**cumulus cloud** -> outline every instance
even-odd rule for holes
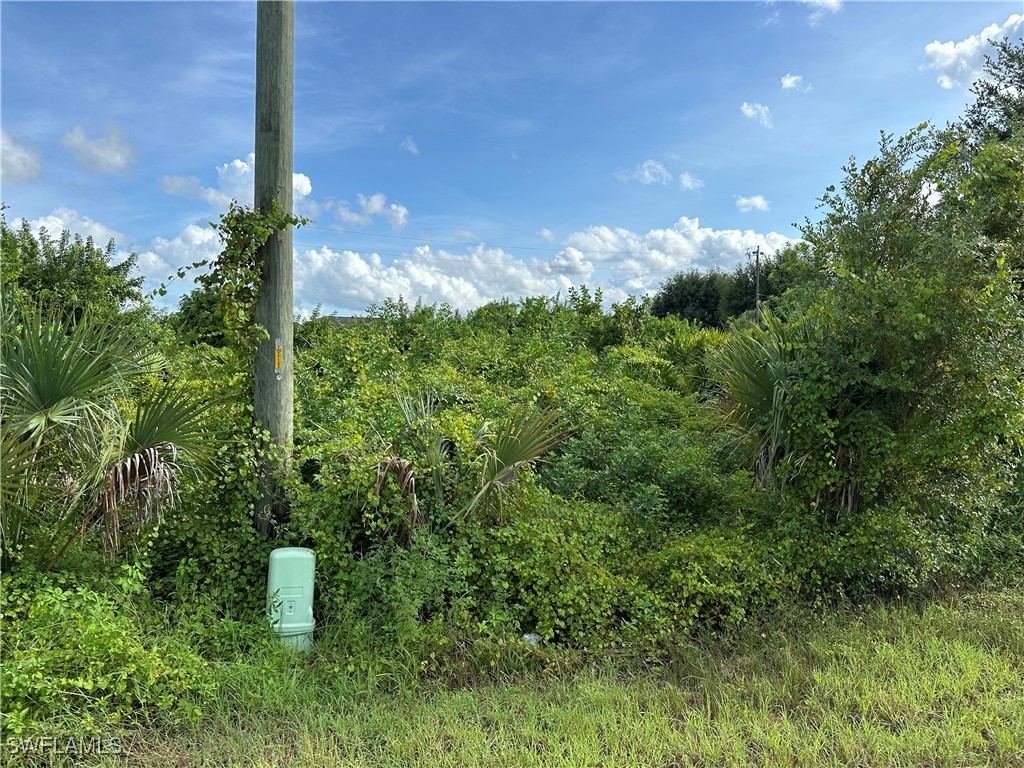
[[[321,247],[297,253],[294,265],[296,301],[300,308],[321,305],[344,312],[358,312],[389,297],[445,304],[467,311],[492,301],[540,294],[553,295],[585,282],[591,288],[601,287],[607,301],[620,301],[631,295],[654,294],[669,275],[686,268],[728,267],[742,260],[751,249],[760,246],[763,252],[773,253],[791,240],[776,232],[764,234],[748,230],[717,230],[701,226],[699,220],[683,217],[670,227],[639,234],[626,229],[594,226],[568,236],[565,248],[550,258],[527,258],[481,244],[459,252],[422,245],[391,261],[377,254]]]
[[[397,203],[388,203],[387,197],[382,193],[376,193],[370,196],[357,194],[358,210],[353,210],[346,204],[339,205],[336,212],[339,219],[346,224],[365,226],[369,225],[375,217],[381,217],[388,222],[393,230],[403,229],[407,221],[409,212],[405,206]]]
[[[216,168],[217,182],[216,187],[208,187],[203,185],[200,179],[194,176],[172,175],[161,177],[161,190],[167,194],[203,201],[218,210],[225,210],[233,199],[242,204],[252,204],[254,195],[254,177],[255,153],[250,153],[245,160],[235,159]],[[293,202],[296,206],[313,192],[310,178],[301,173],[293,173]]]
[[[447,303],[458,309],[468,310],[500,298],[557,293],[574,284],[568,277],[546,273],[500,249],[479,245],[458,253],[423,245],[415,248],[408,254],[386,263],[378,253],[364,254],[348,250],[336,251],[326,247],[297,254],[293,267],[296,303],[308,305],[322,304],[348,311],[359,311],[388,297],[422,301],[426,303]]]
[[[321,304],[329,311],[357,313],[390,297],[430,303],[446,303],[465,312],[497,299],[565,293],[569,287],[585,284],[592,289],[601,288],[607,303],[621,301],[629,296],[654,294],[668,276],[686,268],[732,267],[756,246],[771,254],[792,241],[781,233],[746,230],[718,230],[700,225],[699,219],[683,217],[670,226],[643,232],[595,225],[569,235],[555,254],[537,248],[533,256],[483,244],[444,248],[424,244],[408,248],[399,257],[320,246],[295,251],[293,264],[296,310],[300,313]],[[150,289],[164,281],[177,269],[199,260],[214,260],[220,252],[220,242],[214,228],[199,223],[188,225],[174,237],[158,237],[146,246],[130,246],[138,253],[139,267]],[[72,210],[61,209],[32,223],[56,231],[66,227],[104,242],[112,235],[121,246],[130,244],[122,234]],[[190,288],[192,284],[187,280],[170,282],[168,304]],[[387,202],[373,203],[372,196],[363,198],[367,208],[384,210]]]
[[[103,174],[107,173],[116,174],[125,173],[136,160],[136,151],[123,135],[119,128],[114,125],[109,126],[106,135],[93,139],[88,137],[82,127],[77,125],[64,135],[61,144],[73,155],[77,167],[86,173]]]
[[[10,185],[30,183],[42,177],[42,162],[30,141],[17,138],[0,129],[0,182]]]
[[[55,209],[51,214],[34,219],[27,220],[33,232],[38,232],[42,227],[52,236],[59,236],[62,231],[66,229],[75,234],[79,234],[85,237],[92,237],[95,242],[103,246],[112,239],[119,245],[127,245],[127,238],[123,233],[107,226],[73,209],[61,206]]]
[[[159,237],[155,238],[149,246],[138,254],[140,269],[155,283],[159,283],[171,272],[181,267],[203,260],[214,261],[222,249],[218,234],[212,227],[190,224],[175,237],[170,239]]]
[[[704,186],[704,182],[700,179],[687,172],[682,172],[679,177],[679,189],[685,191],[690,191],[699,189]]]
[[[942,88],[951,89],[956,85],[966,89],[983,76],[985,56],[991,52],[991,44],[999,40],[1024,33],[1024,15],[1014,13],[1002,25],[994,23],[984,28],[981,32],[957,42],[952,41],[942,42],[937,40],[925,46],[925,67],[939,71],[937,82]]]
[[[770,109],[765,105],[758,103],[743,102],[740,108],[743,115],[750,119],[755,119],[763,126],[767,128],[771,128],[773,124]]]
[[[619,301],[630,295],[654,294],[666,278],[678,271],[689,268],[729,267],[743,259],[748,251],[759,246],[766,252],[772,253],[786,245],[791,240],[776,232],[764,234],[748,230],[719,230],[701,226],[697,218],[682,217],[671,227],[651,230],[644,234],[601,226],[591,227],[566,238],[567,250],[560,255],[569,262],[582,266],[591,265],[595,273],[581,276],[593,287],[601,286],[608,301]]]
[[[416,155],[420,154],[420,150],[411,136],[407,136],[400,145],[403,150],[411,154]]]
[[[843,6],[843,0],[800,0],[800,2],[811,8],[811,12],[808,18],[811,25],[815,26],[824,18],[826,14],[834,14],[840,11]]]
[[[293,173],[293,200],[300,200],[304,199],[310,195],[312,190],[311,180],[305,174],[299,173]]]
[[[553,232],[547,228],[543,228],[535,234],[539,237],[550,242],[553,242],[555,238]]]
[[[744,212],[748,212],[752,210],[764,211],[768,211],[770,206],[769,202],[761,195],[755,195],[753,196],[738,196],[736,199],[736,205],[739,211]]]
[[[635,181],[643,185],[652,185],[656,184],[667,185],[672,181],[672,174],[658,161],[649,159],[642,162],[632,169],[621,169],[614,174],[617,179],[624,182]]]

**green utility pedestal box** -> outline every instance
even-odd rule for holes
[[[315,554],[310,548],[288,547],[272,550],[269,560],[267,595],[267,614],[272,624],[273,630],[283,644],[304,652],[311,648],[312,634],[315,624],[313,613],[313,598],[315,563]]]

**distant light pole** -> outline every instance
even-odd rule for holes
[[[756,323],[760,328],[761,322],[761,308],[760,301],[761,297],[760,284],[761,280],[760,257],[760,246],[758,245],[755,250],[755,313]]]

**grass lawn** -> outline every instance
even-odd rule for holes
[[[470,686],[436,679],[367,687],[367,678],[340,671],[327,658],[314,659],[267,674],[265,665],[233,664],[222,669],[221,694],[195,726],[123,734],[124,753],[104,764],[150,766],[646,766],[1024,766],[1024,590],[974,594],[925,605],[888,605],[815,617],[779,619],[770,626],[752,630],[732,643],[688,643],[656,664],[621,658],[594,661],[556,654],[544,665],[525,673],[483,676]]]

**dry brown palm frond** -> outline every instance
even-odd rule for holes
[[[134,537],[140,534],[145,527],[159,516],[165,505],[174,507],[174,484],[177,468],[177,448],[172,444],[162,444],[140,450],[112,467],[105,476],[104,488],[94,507],[94,514],[103,524],[105,544],[112,553],[119,549],[122,524],[120,510],[129,504],[135,518],[127,522]]]
[[[416,483],[412,462],[393,456],[383,460],[376,465],[377,471],[377,480],[375,491],[378,495],[389,477],[393,477],[401,493],[409,502],[409,511],[406,526],[399,538],[402,545],[408,547],[411,543],[412,531],[424,523],[424,518],[419,506],[416,493]]]
[[[102,528],[104,546],[111,555],[120,549],[122,532],[127,528],[130,538],[136,539],[148,525],[158,519],[166,506],[173,507],[175,500],[174,484],[178,468],[177,461],[178,453],[175,444],[167,443],[142,449],[118,462],[103,475],[98,494],[86,510],[77,533],[73,534],[47,565],[47,569],[52,568],[76,538],[80,537],[84,540],[89,530],[98,524]],[[127,507],[132,511],[131,519],[124,519],[121,512]]]

